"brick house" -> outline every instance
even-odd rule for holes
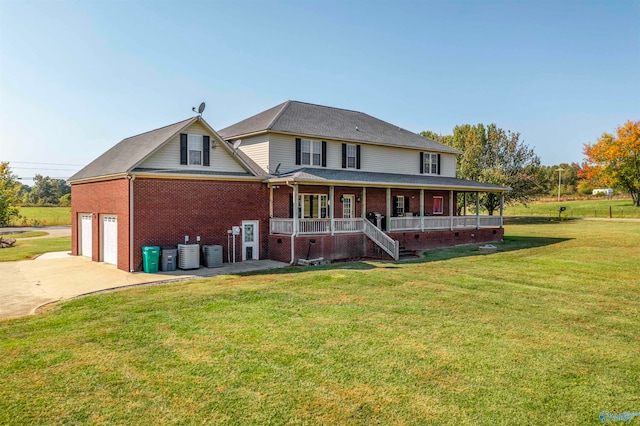
[[[237,225],[243,231],[235,254],[237,259],[273,259],[295,263],[300,258],[321,257],[331,260],[364,257],[384,257],[397,259],[401,250],[416,250],[473,242],[495,241],[503,237],[502,216],[480,216],[476,205],[475,215],[467,215],[466,194],[482,192],[504,193],[509,188],[456,178],[456,156],[459,151],[360,112],[293,101],[288,101],[217,132],[199,116],[136,136],[125,139],[70,178],[72,189],[72,253],[115,264],[121,269],[129,271],[141,270],[141,248],[146,245],[177,245],[189,237],[190,241],[223,246],[227,257],[228,230]],[[458,193],[463,205],[458,206]]]

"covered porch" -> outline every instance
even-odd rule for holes
[[[415,176],[362,172],[313,169],[303,169],[294,173],[269,179],[270,199],[270,235],[291,236],[292,246],[296,237],[327,236],[338,238],[347,234],[363,234],[396,260],[401,244],[398,237],[406,233],[448,232],[459,236],[459,231],[503,228],[502,217],[505,187],[452,178],[428,176]],[[480,215],[479,194],[483,191],[500,193],[502,202],[497,216]],[[425,235],[422,239],[426,249],[429,239]],[[472,204],[467,202],[468,198],[475,200]],[[420,235],[416,234],[414,240],[420,240]]]

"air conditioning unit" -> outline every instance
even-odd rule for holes
[[[181,269],[198,269],[200,266],[200,244],[178,244],[178,267]]]
[[[219,267],[223,266],[223,249],[221,245],[202,245],[203,255],[203,262],[205,267],[210,268]]]

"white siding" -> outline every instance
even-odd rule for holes
[[[265,134],[242,139],[239,149],[247,155],[267,173],[270,166],[273,172],[278,164],[269,164],[269,139],[268,135]]]
[[[193,170],[231,172],[246,172],[244,169],[231,154],[216,141],[216,145],[219,145],[214,149],[210,149],[210,166],[194,165],[180,165],[180,136],[179,134],[170,140],[148,158],[141,163],[138,167],[149,168],[158,168],[176,170]],[[195,123],[182,132],[187,134],[208,135],[213,142],[214,139],[200,123]]]
[[[280,167],[279,171],[284,173],[301,167],[301,166],[295,164],[295,137],[282,135],[269,134],[269,163],[275,167],[280,163]]]
[[[361,144],[361,171],[420,175],[420,151],[412,149]],[[295,136],[269,134],[269,153],[270,163],[273,168],[280,163],[280,172],[287,172],[302,167],[295,164]],[[342,142],[336,141],[327,141],[327,169],[342,169]],[[441,153],[441,176],[448,177],[455,177],[456,155]]]

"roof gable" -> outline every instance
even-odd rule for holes
[[[219,131],[220,135],[226,139],[238,138],[250,134],[268,131],[337,140],[354,141],[379,145],[392,146],[451,153],[461,153],[457,150],[361,112],[342,109],[294,101],[288,101]]]
[[[232,149],[199,115],[191,118],[157,129],[124,139],[68,179],[72,182],[80,180],[96,178],[128,173],[148,159],[164,145],[180,133],[195,123],[200,122],[212,137],[216,139],[217,145],[231,153]],[[233,156],[244,168],[256,176],[258,167],[248,162],[246,158]]]

